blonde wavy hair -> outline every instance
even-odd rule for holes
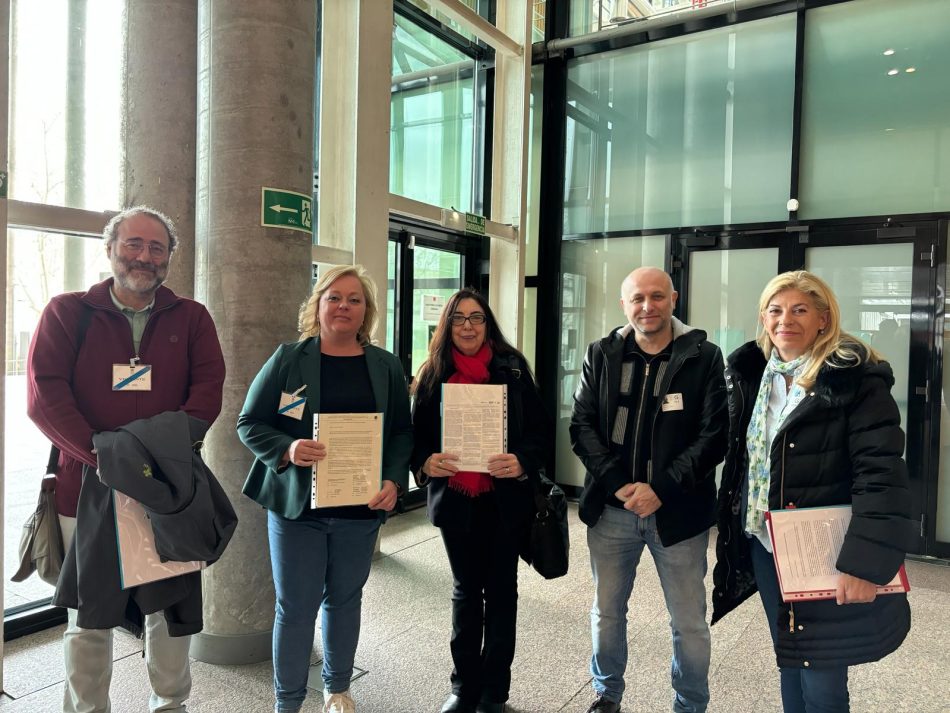
[[[320,335],[319,306],[322,297],[339,278],[350,275],[355,277],[360,281],[364,295],[366,309],[363,322],[357,333],[357,340],[362,347],[372,344],[372,336],[375,331],[378,319],[377,290],[375,283],[362,265],[338,265],[325,270],[314,285],[310,296],[301,306],[298,317],[298,329],[300,333],[300,341]]]
[[[771,279],[762,291],[759,302],[759,320],[760,332],[756,340],[766,359],[770,358],[774,345],[764,325],[764,315],[773,297],[779,293],[788,290],[797,290],[809,296],[815,308],[826,315],[827,322],[808,351],[808,358],[797,382],[805,389],[813,387],[821,367],[844,368],[857,365],[863,362],[876,363],[883,360],[881,355],[860,339],[841,330],[840,306],[829,285],[816,275],[804,270],[783,272]]]

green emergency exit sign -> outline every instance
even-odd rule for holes
[[[475,214],[466,212],[465,217],[465,232],[476,235],[484,236],[486,231],[486,217]]]
[[[261,216],[261,225],[265,227],[278,227],[312,233],[312,196],[292,191],[268,187],[262,187]]]

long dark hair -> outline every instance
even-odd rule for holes
[[[446,303],[429,344],[428,357],[418,370],[413,386],[413,392],[417,397],[428,398],[455,370],[452,353],[453,347],[451,317],[456,312],[461,301],[468,299],[474,300],[485,314],[486,340],[495,356],[515,355],[521,362],[526,364],[524,357],[515,347],[510,344],[501,332],[491,309],[483,296],[471,288],[465,288],[453,294]]]

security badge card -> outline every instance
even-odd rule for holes
[[[286,416],[297,420],[301,420],[304,413],[304,409],[306,402],[306,397],[300,395],[306,387],[306,383],[295,391],[291,393],[283,392],[281,394],[278,410],[278,415]]]
[[[128,363],[112,364],[112,391],[151,391],[152,366],[139,363],[138,357],[133,357]]]
[[[665,396],[661,405],[661,410],[665,412],[670,411],[682,411],[684,407],[683,404],[683,397],[682,393],[670,393]]]

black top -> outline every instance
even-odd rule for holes
[[[335,356],[322,353],[320,361],[320,413],[371,413],[377,411],[365,355],[351,356]],[[378,517],[377,513],[365,506],[342,506],[340,507],[308,508],[299,519],[328,518],[359,519],[374,519]]]
[[[616,415],[609,445],[622,461],[626,472],[630,474],[630,482],[650,482],[654,414],[659,404],[659,394],[663,376],[668,366],[672,353],[670,344],[656,354],[645,353],[636,342],[635,334],[632,330],[625,340]],[[607,504],[623,508],[623,503],[615,497],[608,497]]]

